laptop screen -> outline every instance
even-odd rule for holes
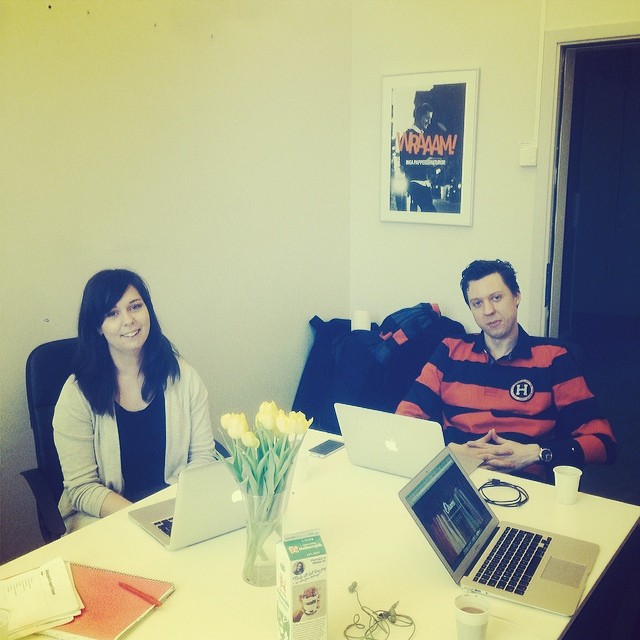
[[[467,556],[492,519],[492,515],[449,452],[438,457],[417,477],[401,493],[401,497],[453,576]]]

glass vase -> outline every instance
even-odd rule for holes
[[[246,539],[246,546],[243,573],[243,579],[248,583],[255,586],[274,586],[276,582],[276,543],[281,540],[283,515],[287,500],[287,489],[273,494],[267,494],[257,495],[244,492],[244,502],[247,514]]]

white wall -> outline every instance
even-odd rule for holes
[[[7,559],[41,542],[35,530],[31,497],[19,471],[35,464],[24,390],[24,362],[31,349],[45,341],[73,335],[82,289],[89,276],[101,268],[123,266],[137,270],[147,279],[164,331],[198,370],[210,390],[213,422],[226,410],[254,412],[262,400],[271,399],[290,407],[312,334],[307,322],[315,313],[327,319],[348,314],[350,5],[341,1],[140,1],[0,2],[0,57],[1,275],[0,305],[1,419],[1,470],[2,558]]]
[[[475,329],[458,288],[461,270],[473,259],[500,257],[512,261],[518,272],[523,298],[519,317],[526,329],[534,333],[544,332],[544,273],[548,257],[550,224],[548,203],[551,165],[549,151],[554,133],[549,116],[555,99],[553,77],[543,79],[543,71],[553,74],[556,67],[553,48],[545,60],[542,47],[549,31],[581,29],[582,35],[605,36],[591,25],[615,25],[605,33],[611,37],[620,22],[620,33],[628,33],[624,24],[639,19],[640,3],[635,0],[588,1],[584,0],[483,0],[353,0],[353,16],[351,156],[351,307],[367,308],[375,320],[382,320],[390,311],[422,301],[439,303],[444,313]],[[380,200],[381,76],[466,69],[479,68],[474,211],[472,228],[379,221]],[[530,143],[539,146],[538,167],[519,167],[519,144]],[[539,127],[539,104],[544,81],[547,90],[543,126]]]
[[[315,312],[326,319],[366,307],[377,321],[396,309],[423,301],[439,301],[445,313],[472,326],[457,287],[461,269],[475,257],[500,257],[514,261],[524,294],[520,319],[533,333],[542,330],[542,279],[548,246],[547,196],[548,153],[536,169],[518,166],[518,144],[539,142],[543,150],[552,135],[547,117],[538,139],[538,104],[541,93],[542,43],[549,31],[640,20],[638,0],[316,0],[141,0],[21,2],[0,1],[0,167],[0,263],[1,499],[3,559],[35,545],[30,497],[18,472],[34,463],[24,397],[23,362],[32,347],[47,340],[73,334],[81,287],[96,269],[127,265],[146,275],[167,334],[202,374],[211,391],[214,421],[226,409],[251,411],[264,398],[291,403],[311,335],[306,322]],[[379,222],[381,76],[467,68],[480,68],[473,227],[465,228]]]
[[[396,308],[423,301],[439,303],[443,312],[467,324],[470,318],[458,289],[461,270],[475,258],[500,258],[511,260],[525,282],[531,273],[530,241],[535,170],[518,166],[519,142],[532,142],[535,110],[537,57],[541,3],[498,0],[482,3],[482,11],[471,11],[468,1],[416,2],[355,2],[354,7],[352,135],[352,250],[351,299],[381,318]],[[474,206],[473,227],[379,222],[380,138],[380,115],[381,76],[432,71],[450,71],[479,68]],[[526,314],[526,296],[521,310]]]

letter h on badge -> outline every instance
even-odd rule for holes
[[[510,389],[510,396],[515,400],[519,402],[525,402],[531,399],[534,394],[534,388],[532,382],[523,378],[513,384]]]

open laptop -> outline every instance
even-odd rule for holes
[[[441,427],[438,423],[407,416],[344,404],[336,403],[335,408],[338,421],[350,462],[355,465],[365,467],[412,479],[445,445]]]
[[[176,498],[130,510],[129,516],[169,550],[177,550],[229,532],[244,527],[246,523],[246,515],[241,492],[234,478],[221,460],[211,463],[188,467],[181,472],[178,479]]]
[[[490,509],[450,450],[446,447],[413,479],[399,493],[401,499],[455,582],[467,589],[568,616],[574,613],[599,550],[596,544],[540,530],[500,521]],[[521,552],[531,539],[525,559],[521,561],[514,555],[502,560],[487,560],[494,549],[505,550],[507,539],[518,538]],[[498,577],[498,570],[507,568],[506,577]],[[517,532],[523,528],[528,532],[523,536]]]

